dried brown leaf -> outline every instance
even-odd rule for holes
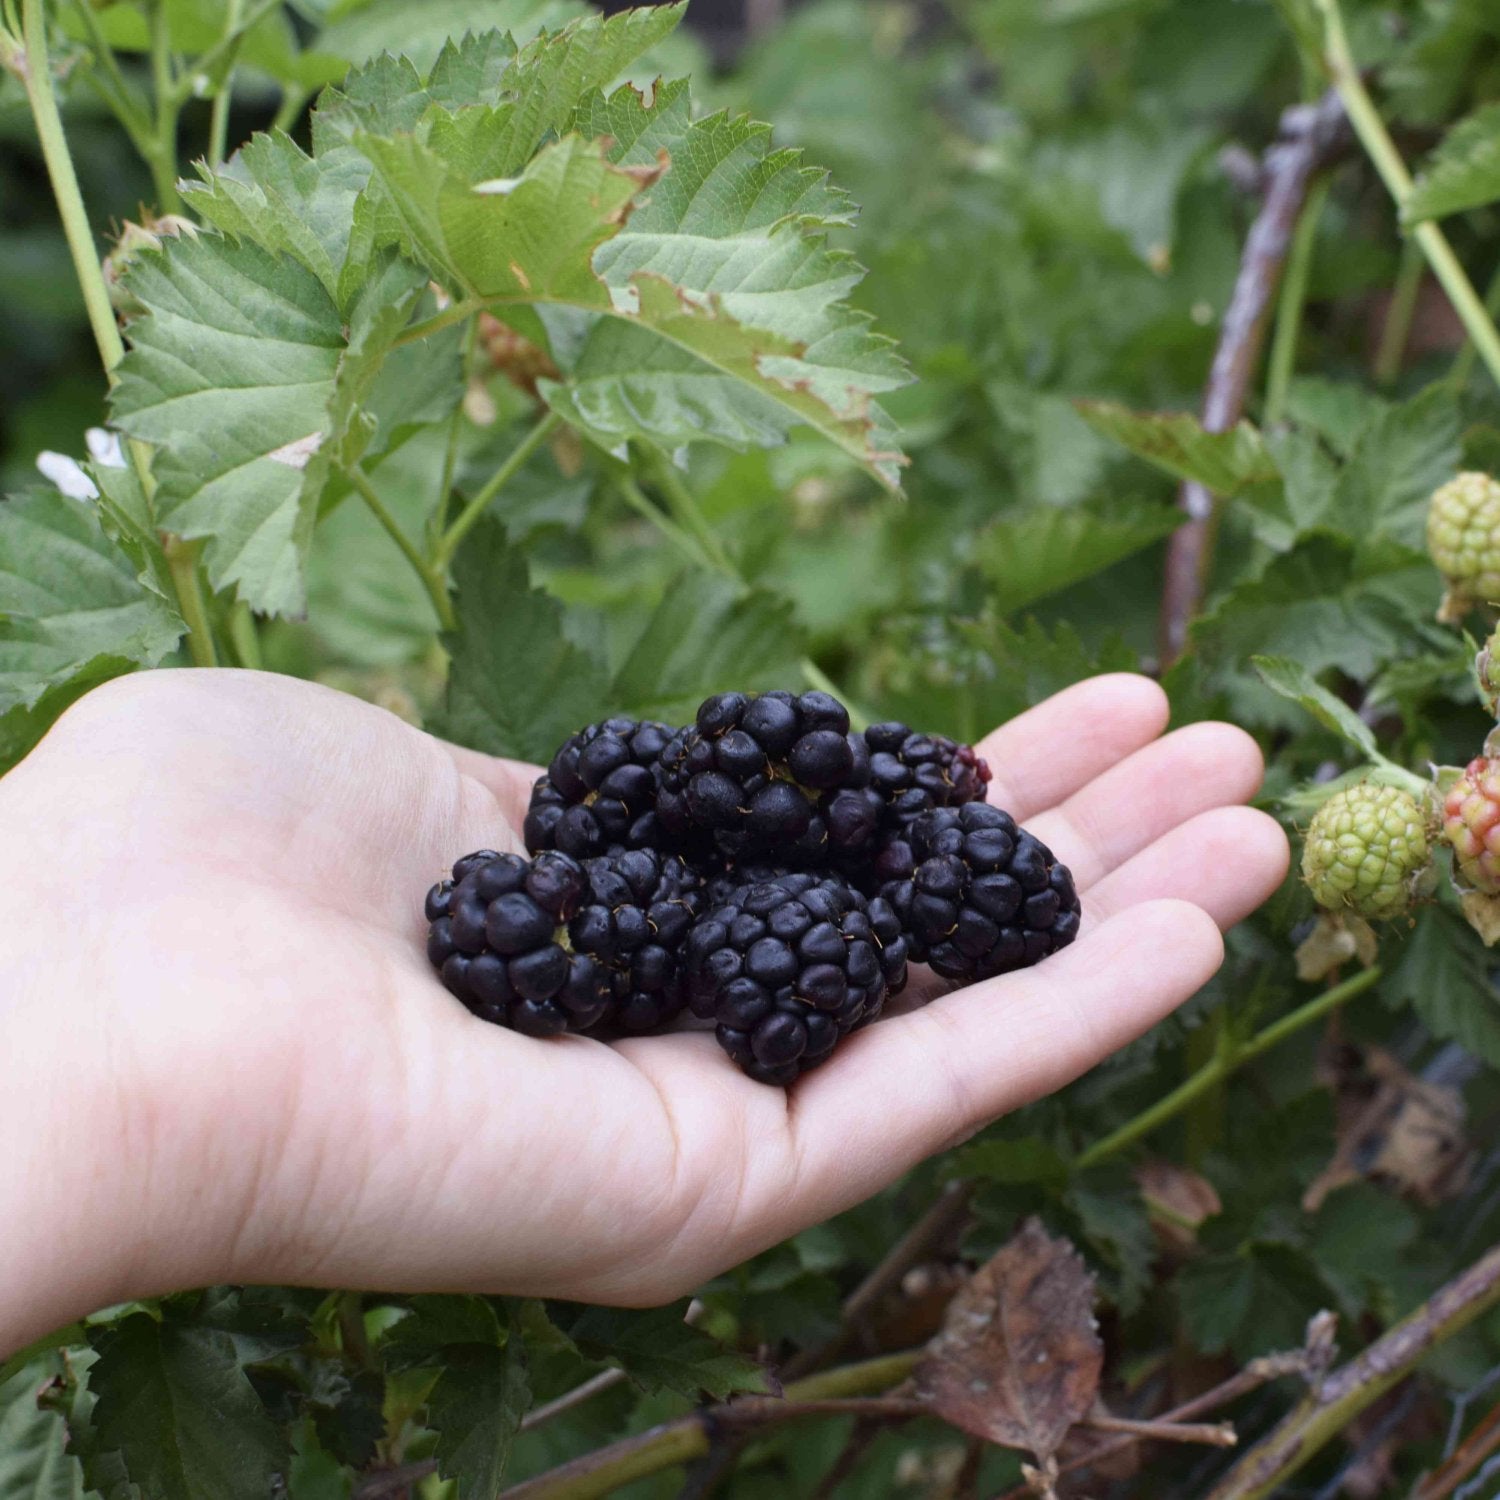
[[[1363,1177],[1394,1189],[1429,1207],[1455,1195],[1467,1180],[1473,1157],[1465,1129],[1465,1105],[1459,1089],[1428,1083],[1410,1073],[1395,1058],[1376,1048],[1363,1057],[1363,1068],[1355,1072],[1345,1065],[1337,1077],[1337,1148],[1333,1159],[1306,1190],[1302,1206],[1313,1213],[1336,1188]]]
[[[1045,1471],[1069,1429],[1090,1411],[1098,1390],[1104,1352],[1094,1316],[1094,1279],[1071,1242],[1051,1238],[1037,1219],[1032,1219],[954,1296],[944,1325],[914,1373],[916,1394],[949,1423],[992,1443],[1033,1452]]]

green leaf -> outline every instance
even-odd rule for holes
[[[1433,490],[1452,479],[1461,466],[1460,414],[1455,391],[1440,381],[1406,402],[1378,409],[1356,435],[1349,461],[1341,471],[1334,500],[1334,513],[1351,535],[1386,534],[1417,548],[1423,544],[1426,508]]]
[[[1325,728],[1347,741],[1368,761],[1375,762],[1382,758],[1370,728],[1355,712],[1316,681],[1301,662],[1282,657],[1256,656],[1250,662],[1263,683],[1281,696],[1297,703]]]
[[[1500,1067],[1500,1006],[1491,977],[1492,959],[1477,934],[1452,910],[1443,906],[1426,906],[1418,912],[1412,932],[1379,986],[1382,998],[1392,1006],[1409,1005],[1434,1036],[1456,1042],[1491,1065]]]
[[[1139,1191],[1127,1172],[1120,1170],[1110,1173],[1091,1172],[1085,1182],[1073,1185],[1064,1196],[1064,1205],[1076,1215],[1092,1252],[1112,1271],[1113,1295],[1122,1313],[1128,1315],[1139,1309],[1152,1282],[1151,1269],[1157,1257],[1157,1245],[1146,1207]]]
[[[960,1178],[974,1178],[1006,1185],[1039,1184],[1049,1189],[1060,1189],[1068,1182],[1069,1168],[1067,1160],[1048,1142],[1037,1135],[1012,1139],[982,1139],[967,1144],[947,1158],[944,1164],[945,1175]]]
[[[549,1317],[585,1358],[617,1364],[635,1384],[648,1391],[665,1389],[693,1399],[702,1393],[721,1401],[736,1392],[766,1392],[765,1372],[755,1363],[727,1349],[683,1320],[688,1304],[684,1301],[644,1311],[548,1304]]]
[[[438,731],[461,744],[492,753],[545,763],[564,737],[596,719],[609,685],[604,667],[568,640],[562,629],[562,605],[531,584],[524,554],[509,545],[500,523],[488,519],[478,524],[455,560],[457,628],[445,641],[452,659],[446,707]]]
[[[710,233],[681,227],[693,210],[678,200],[673,223],[635,200],[660,173],[660,163],[615,165],[606,155],[606,143],[569,136],[540,150],[519,175],[471,185],[437,149],[470,158],[476,143],[434,130],[431,147],[413,136],[356,135],[356,144],[370,156],[409,252],[469,298],[501,308],[547,305],[577,308],[624,324],[578,360],[588,390],[571,402],[549,391],[549,398],[610,447],[642,433],[667,448],[704,435],[738,443],[772,440],[799,424],[812,427],[893,485],[899,460],[871,394],[904,382],[904,371],[885,340],[839,300],[858,278],[858,268],[808,235],[800,220],[761,225],[753,218],[765,145],[754,127],[718,118],[723,127],[694,140],[701,151],[727,153],[696,191],[722,206]],[[744,400],[707,434],[689,418],[703,407],[684,388],[695,377],[716,383],[725,405],[737,390]],[[645,405],[627,420],[620,403],[635,391]],[[627,383],[623,395],[606,391],[610,379]],[[641,216],[646,230],[621,230]]]
[[[1007,615],[1094,575],[1167,536],[1186,518],[1175,508],[1151,503],[1113,500],[1106,504],[1065,508],[1032,507],[979,533],[971,542],[973,560],[995,590],[997,608]]]
[[[270,1420],[240,1366],[230,1336],[221,1332],[158,1321],[138,1312],[99,1334],[99,1358],[89,1371],[89,1388],[97,1400],[92,1413],[92,1446],[101,1455],[118,1454],[128,1478],[144,1500],[264,1500],[275,1481],[286,1473],[289,1456],[283,1437]]]
[[[129,275],[130,288],[150,312],[131,323],[131,343],[113,397],[114,420],[123,432],[155,445],[159,522],[183,537],[208,539],[204,559],[214,588],[236,588],[239,597],[263,613],[298,613],[304,602],[303,569],[315,515],[303,480],[309,452],[320,443],[344,343],[343,321],[337,305],[312,270],[254,245],[204,235],[172,241],[162,253],[143,256]]]
[[[1194,638],[1217,685],[1232,695],[1236,713],[1259,723],[1297,725],[1298,717],[1280,711],[1264,689],[1246,679],[1239,668],[1250,658],[1260,654],[1298,660],[1314,676],[1334,667],[1359,680],[1368,679],[1382,662],[1411,652],[1428,637],[1441,634],[1429,623],[1433,588],[1430,564],[1424,555],[1385,540],[1357,548],[1341,535],[1319,531],[1298,542],[1292,550],[1271,560],[1259,573],[1226,593],[1194,627]]]
[[[516,1434],[531,1400],[523,1341],[513,1337],[504,1348],[479,1344],[460,1344],[446,1350],[444,1368],[428,1396],[426,1424],[437,1432],[436,1454],[441,1477],[457,1482],[458,1500],[489,1500],[499,1492]]]
[[[447,1347],[460,1344],[499,1348],[506,1342],[506,1331],[492,1303],[478,1295],[415,1295],[411,1300],[411,1310],[391,1327],[382,1340],[382,1350],[394,1368],[408,1368],[442,1364]]]
[[[1403,221],[1407,226],[1479,207],[1500,200],[1500,103],[1487,103],[1453,126],[1424,162],[1403,210]]]
[[[1206,433],[1197,418],[1187,413],[1138,413],[1112,402],[1080,401],[1075,404],[1082,418],[1098,431],[1114,439],[1140,457],[1180,479],[1196,481],[1220,497],[1230,497],[1249,485],[1275,480],[1280,474],[1257,429],[1245,420],[1226,432]]]
[[[40,491],[0,502],[0,724],[11,710],[35,708],[50,691],[90,686],[138,666],[156,665],[176,644],[184,627],[163,598],[142,589],[130,560],[103,534],[97,513],[89,504],[69,499],[54,491]]]
[[[1391,1291],[1400,1276],[1404,1254],[1421,1231],[1415,1211],[1391,1192],[1384,1192],[1362,1181],[1342,1188],[1331,1194],[1318,1211],[1312,1231],[1311,1248],[1321,1274],[1339,1295],[1345,1316],[1354,1319],[1368,1311],[1388,1320],[1393,1311],[1390,1305]]]
[[[802,644],[787,603],[762,591],[745,592],[733,581],[714,574],[695,572],[681,576],[666,589],[660,602],[616,675],[609,701],[621,711],[673,721],[689,721],[702,699],[732,683],[751,689],[782,685],[799,679]]]
[[[284,133],[257,134],[220,169],[211,172],[202,161],[196,166],[204,181],[182,185],[189,208],[205,221],[235,239],[253,242],[269,252],[290,256],[315,275],[332,298],[342,306],[341,277],[349,249],[355,203],[370,178],[370,163],[363,155],[349,148],[326,150],[314,162]]]
[[[0,1383],[0,1493],[8,1500],[82,1500],[85,1493],[82,1471],[76,1459],[67,1454],[67,1428],[61,1413],[39,1407],[36,1400],[44,1387],[63,1371],[61,1361],[56,1355],[41,1355]]]
[[[275,8],[242,33],[235,59],[282,82],[313,90],[341,74],[345,67],[341,59],[322,51],[301,50],[292,18],[282,8]],[[166,14],[168,34],[173,51],[190,56],[203,53],[217,45],[225,33],[229,0],[160,0]],[[128,0],[102,7],[99,18],[105,37],[117,51],[146,52],[151,44],[147,8]],[[74,36],[86,35],[77,19],[64,7],[58,14],[59,23]]]
[[[349,307],[341,309],[321,277],[337,273],[330,258],[318,272],[289,254],[273,255],[257,244],[206,235],[174,240],[136,264],[129,283],[150,314],[131,323],[131,342],[113,398],[115,425],[155,446],[156,518],[181,537],[207,537],[204,559],[214,588],[231,588],[262,614],[298,614],[305,605],[305,568],[320,496],[332,472],[357,460],[375,436],[381,369],[427,280],[421,271],[382,252]],[[449,333],[435,349],[405,362],[405,374],[428,365],[422,384],[436,371],[444,402],[457,396],[456,336]],[[412,407],[387,399],[385,406],[399,421],[432,414],[432,388],[408,393]]]
[[[768,353],[760,370],[804,385],[837,414],[867,406],[869,396],[905,385],[909,374],[890,341],[871,332],[868,316],[852,311],[844,300],[864,272],[847,254],[828,249],[822,232],[850,221],[849,200],[795,150],[772,149],[770,127],[723,113],[694,121],[685,87],[659,88],[648,107],[633,90],[623,89],[578,115],[575,128],[613,140],[612,160],[645,171],[663,159],[670,164],[666,174],[595,257],[595,268],[621,300],[642,273],[663,277],[698,305],[718,308],[744,326],[780,335],[797,346],[792,354]],[[549,392],[553,406],[576,418],[607,448],[639,436],[669,449],[704,437],[737,448],[780,441],[804,416],[727,371],[705,367],[701,350],[660,351],[654,338],[606,323],[596,328],[570,373],[567,393]],[[895,440],[882,413],[868,408],[873,444],[893,448]]]
[[[434,63],[444,47],[468,33],[481,33],[497,29],[525,42],[544,27],[557,27],[585,13],[580,0],[370,0],[366,3],[341,4],[316,41],[320,51],[335,53],[358,64],[387,52],[408,57],[424,71]]]
[[[1330,1301],[1327,1287],[1309,1256],[1294,1246],[1276,1241],[1251,1241],[1234,1254],[1206,1256],[1183,1267],[1174,1281],[1182,1317],[1195,1347],[1211,1355],[1229,1350],[1243,1362],[1266,1352],[1300,1347],[1308,1319]]]

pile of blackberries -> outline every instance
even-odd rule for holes
[[[1068,870],[1006,813],[983,802],[991,772],[970,747],[889,722],[851,733],[848,711],[829,693],[714,695],[685,728],[615,717],[570,736],[535,785],[523,831],[530,858],[487,850],[464,856],[427,896],[428,954],[448,988],[477,1016],[537,1037],[572,1031],[608,1036],[656,1031],[687,1012],[715,1023],[719,1044],[747,1074],[768,1083],[787,1084],[831,1055],[842,1036],[874,1020],[906,983],[908,957],[954,980],[971,981],[1035,964],[1077,936],[1080,907]]]

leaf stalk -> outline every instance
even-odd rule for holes
[[[1186,1110],[1196,1100],[1222,1082],[1230,1074],[1375,985],[1384,973],[1378,966],[1370,968],[1333,987],[1242,1043],[1232,1041],[1226,1032],[1221,1046],[1206,1064],[1173,1090],[1110,1134],[1093,1143],[1074,1160],[1073,1169],[1078,1173],[1122,1152]]]

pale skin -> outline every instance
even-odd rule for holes
[[[1221,931],[1254,910],[1285,875],[1287,844],[1274,820],[1245,806],[1263,771],[1253,740],[1228,724],[1200,724],[1166,735],[1167,700],[1149,680],[1116,674],[1072,687],[991,734],[980,748],[997,771],[989,799],[1015,812],[1075,870],[1086,920],[1079,942],[1033,970],[942,995],[850,1037],[830,1063],[786,1092],[746,1080],[702,1032],[626,1040],[530,1039],[475,1020],[439,986],[423,954],[422,894],[456,856],[480,847],[515,848],[533,769],[453,748],[371,706],[308,683],[252,673],[174,671],[124,678],[82,699],[0,789],[0,1354],[110,1302],[222,1281],[396,1290],[472,1290],[645,1306],[671,1299],[748,1256],[869,1196],[921,1160],[1082,1073],[1185,1001],[1221,963]]]

